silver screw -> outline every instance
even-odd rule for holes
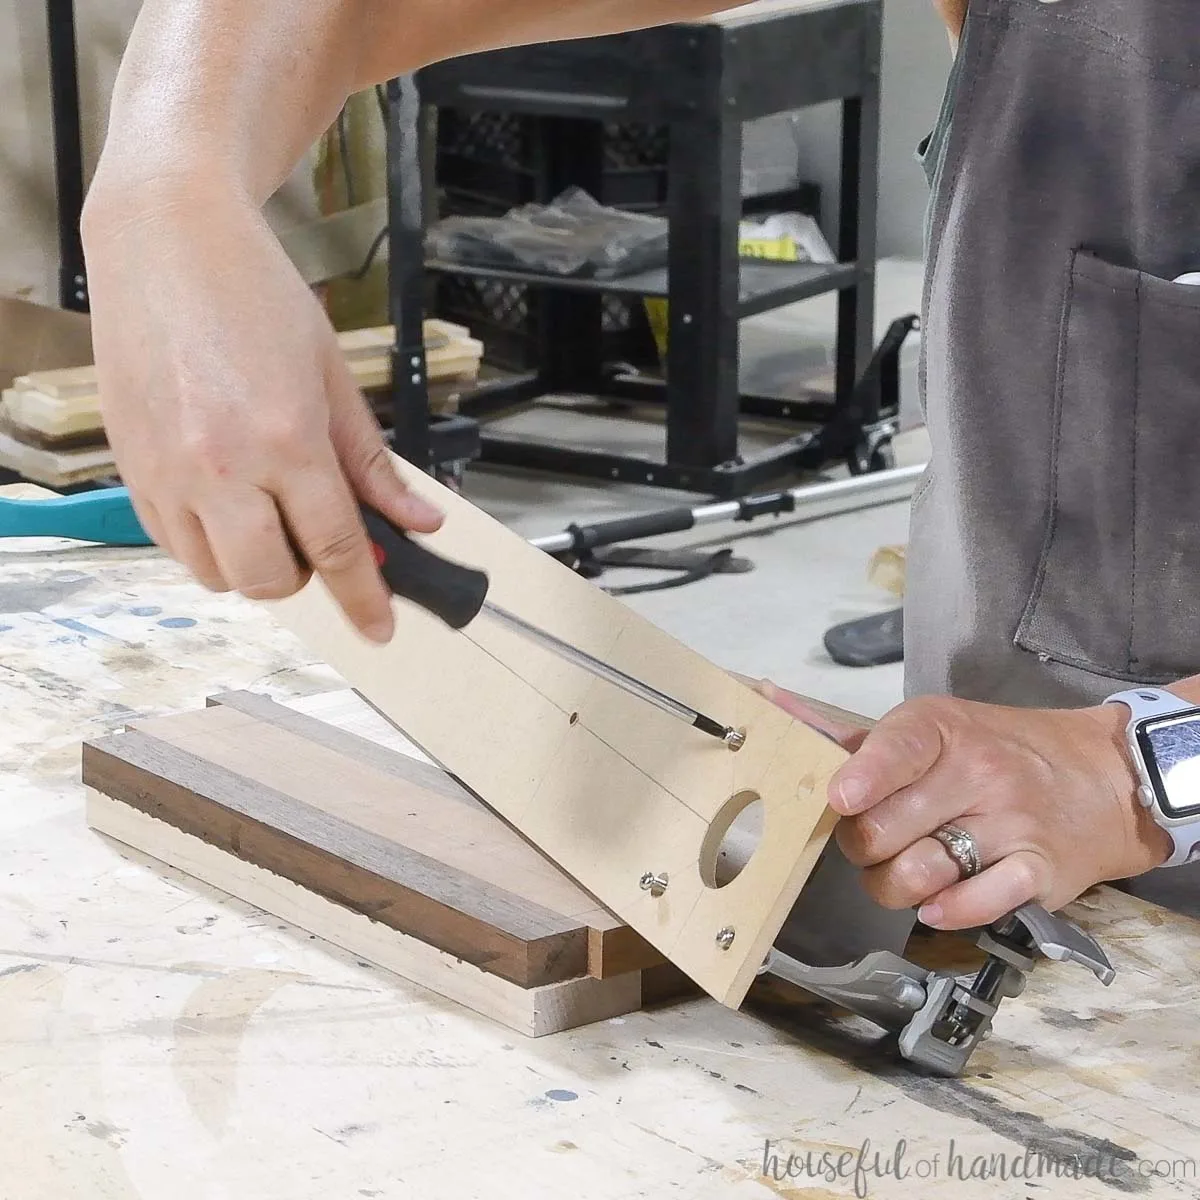
[[[746,741],[746,736],[744,732],[730,728],[725,731],[723,739],[728,748],[732,751],[740,750],[744,745]]]
[[[731,927],[724,927],[716,934],[716,942],[720,949],[727,950],[731,947],[735,939],[735,930]]]
[[[645,872],[638,883],[641,889],[650,892],[655,898],[662,897],[668,885],[668,877],[666,873]]]

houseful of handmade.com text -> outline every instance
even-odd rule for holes
[[[879,1146],[867,1139],[856,1149],[812,1149],[792,1150],[768,1138],[763,1147],[761,1174],[774,1181],[799,1180],[852,1183],[855,1197],[870,1197],[872,1182],[889,1178],[916,1181],[942,1178],[966,1181],[1048,1180],[1093,1178],[1114,1184],[1135,1179],[1200,1179],[1200,1161],[1190,1158],[1143,1159],[1119,1148],[1088,1153],[1057,1154],[1046,1146],[1030,1146],[1023,1151],[982,1154],[964,1153],[951,1138],[944,1151],[911,1153],[905,1138],[889,1146]]]

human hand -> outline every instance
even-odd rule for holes
[[[405,488],[393,470],[378,425],[354,383],[325,314],[252,204],[227,193],[201,195],[192,187],[184,194],[140,195],[132,216],[119,197],[92,194],[84,223],[96,363],[106,434],[139,517],[152,538],[212,591],[236,590],[253,599],[283,599],[303,586],[307,572],[289,546],[289,536],[356,626],[371,639],[385,642],[392,633],[391,597],[376,567],[357,504],[360,499],[403,528],[430,533],[441,523],[441,513]]]
[[[1125,716],[1113,706],[1071,710],[1015,709],[947,698],[920,698],[904,703],[881,719],[830,781],[829,804],[842,817],[835,835],[848,860],[864,869],[864,884],[877,901],[889,908],[920,906],[919,917],[934,928],[961,929],[992,923],[1027,901],[1038,901],[1053,912],[1097,882],[1140,874],[1166,861],[1171,841],[1136,799],[1137,780],[1124,746]],[[946,823],[961,827],[975,838],[983,869],[974,877],[960,882],[958,866],[931,833]]]
[[[769,679],[756,680],[736,673],[731,673],[741,682],[801,722],[831,738],[848,750],[856,750],[874,723],[868,719],[834,706],[779,687]]]

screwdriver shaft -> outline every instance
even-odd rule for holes
[[[708,717],[665,693],[539,628],[489,601],[484,601],[483,611],[513,631],[597,676],[646,701],[663,711],[724,742],[732,749],[738,749],[745,742],[743,734]]]

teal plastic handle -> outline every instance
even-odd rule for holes
[[[0,499],[0,537],[62,537],[87,542],[125,546],[144,546],[154,544],[136,516],[126,487],[100,489],[68,496],[42,499]]]

